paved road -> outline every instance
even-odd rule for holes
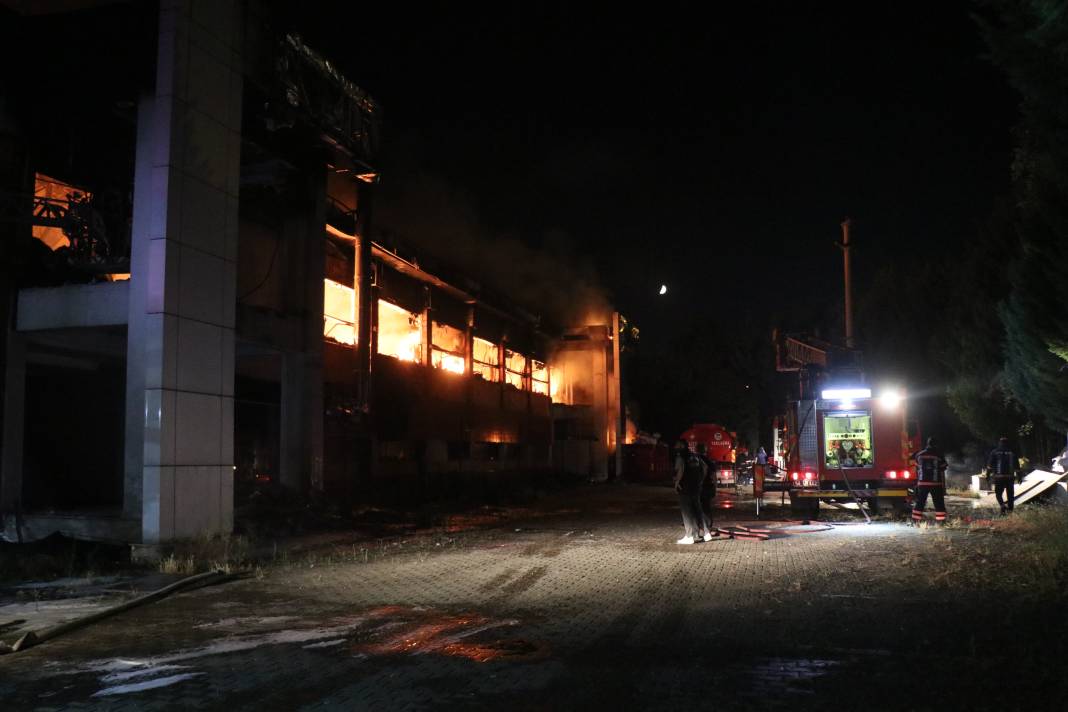
[[[1002,625],[990,617],[995,591],[948,589],[922,564],[969,545],[965,537],[893,523],[821,527],[772,522],[775,533],[769,541],[720,540],[682,548],[673,542],[681,534],[674,498],[667,489],[630,486],[586,488],[544,501],[524,518],[476,530],[443,531],[380,544],[338,544],[329,552],[269,568],[259,579],[183,594],[23,653],[0,658],[0,698],[5,709],[627,709],[957,709],[1063,709],[1068,693],[1063,617],[1040,603],[1014,602],[1014,622]],[[752,518],[747,504],[720,511],[733,524]]]

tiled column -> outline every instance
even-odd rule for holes
[[[227,532],[232,528],[234,332],[242,80],[240,50],[242,26],[239,4],[233,0],[165,0],[161,1],[156,91],[142,105],[135,192],[128,358],[127,511],[139,504],[145,545],[204,534]]]
[[[288,249],[286,302],[302,315],[300,327],[299,351],[287,352],[283,356],[281,399],[280,478],[282,485],[297,493],[323,489],[324,407],[323,354],[323,312],[325,261],[325,214],[326,184],[324,170],[320,165],[308,167],[308,200],[301,213],[288,219],[283,226],[283,237]]]
[[[0,453],[0,512],[14,510],[21,502],[23,475],[23,455],[26,361],[25,344],[23,336],[12,330],[7,333],[6,343],[2,347],[6,349],[4,368],[0,373],[0,378],[5,379],[4,387],[0,392],[3,397],[0,407]]]

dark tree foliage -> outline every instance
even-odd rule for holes
[[[1028,417],[1007,388],[1004,375],[1005,334],[998,307],[1008,296],[1011,286],[1009,265],[1018,248],[1013,226],[1013,212],[1010,205],[999,205],[952,270],[955,277],[953,298],[946,309],[945,340],[939,343],[937,351],[948,376],[947,396],[951,408],[973,435],[991,443],[1003,435],[1025,435]]]
[[[1013,166],[1014,191],[1017,204],[1016,230],[1021,248],[1011,267],[1012,291],[999,310],[1005,331],[1005,384],[1026,409],[1060,431],[1068,430],[1068,227],[1068,27],[1068,3],[1063,0],[1016,0],[990,4],[993,16],[982,21],[993,58],[1021,96],[1020,120],[1016,130],[1016,153]]]

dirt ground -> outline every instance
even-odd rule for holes
[[[726,494],[717,500],[718,523],[763,525],[773,533],[767,541],[720,539],[692,546],[676,545],[681,529],[674,494],[667,488],[630,485],[581,487],[539,500],[533,507],[475,512],[450,518],[437,528],[379,539],[338,534],[282,544],[282,553],[246,580],[181,594],[17,654],[0,656],[0,696],[6,709],[604,709],[889,709],[1063,709],[1068,696],[1064,577],[1068,509],[1016,514],[1012,520],[993,520],[984,502],[953,497],[951,526],[941,530],[882,519],[866,525],[856,512],[835,512],[825,524],[790,521],[788,511],[771,505],[758,523],[751,500]],[[64,618],[41,601],[23,601],[21,610],[0,603],[0,638]],[[114,581],[97,586],[104,604],[124,595]]]

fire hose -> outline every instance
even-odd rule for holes
[[[865,510],[862,502],[858,495],[855,493],[849,480],[845,473],[845,471],[840,458],[839,460],[839,470],[846,485],[847,490],[857,504],[858,508],[864,516],[867,524],[871,524],[871,519]]]
[[[161,599],[179,591],[228,582],[248,575],[241,573],[228,574],[221,571],[213,571],[187,577],[167,586],[110,608],[48,628],[37,631],[29,631],[22,635],[11,647],[0,642],[0,655],[7,653],[16,653],[121,613]]]

